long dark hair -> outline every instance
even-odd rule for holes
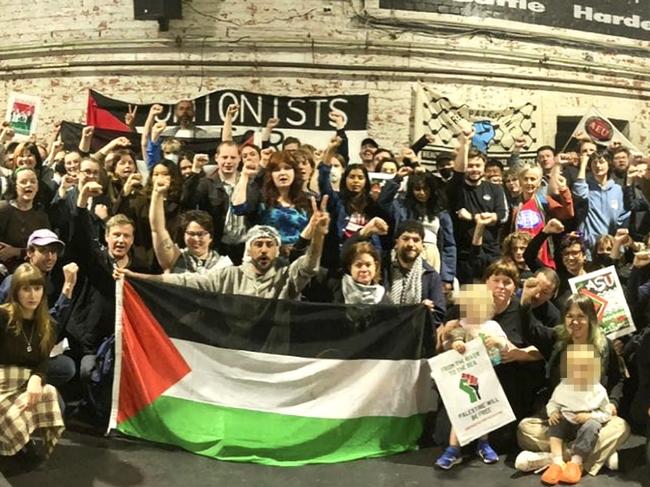
[[[340,188],[340,196],[345,205],[346,211],[350,214],[357,212],[362,213],[370,206],[374,203],[370,195],[370,189],[371,183],[367,169],[361,164],[349,164],[345,169],[342,178]],[[362,171],[366,182],[360,193],[352,193],[347,187],[347,176],[354,170],[358,170]]]
[[[156,166],[162,165],[168,169],[171,179],[170,185],[167,197],[168,201],[179,202],[180,200],[183,183],[183,180],[178,167],[175,162],[165,159],[164,159],[154,164],[152,168],[144,189],[146,195],[150,197],[153,190],[153,173]]]
[[[430,172],[414,173],[409,178],[404,203],[410,216],[419,220],[425,217],[432,218],[446,208],[447,204],[445,191],[442,190],[439,180]],[[429,197],[424,206],[424,214],[422,211],[422,204],[414,196],[414,190],[422,187],[428,189]]]
[[[302,189],[303,184],[302,175],[298,163],[289,151],[280,151],[272,154],[265,169],[263,185],[262,186],[262,198],[267,208],[275,207],[280,194],[273,180],[272,173],[279,170],[282,164],[287,165],[294,170],[294,178],[289,190],[289,198],[296,209],[307,211],[309,208],[308,200]]]

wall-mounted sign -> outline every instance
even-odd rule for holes
[[[539,0],[535,1],[525,0],[379,0],[379,8],[456,15],[466,17],[491,18],[584,31],[595,33],[650,41],[650,6],[648,0],[618,0],[614,2],[610,0]]]

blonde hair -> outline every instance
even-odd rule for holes
[[[518,171],[517,176],[521,181],[521,179],[526,173],[531,172],[535,172],[540,180],[543,176],[543,172],[541,167],[537,165],[529,164],[524,164]]]
[[[39,304],[34,313],[34,319],[36,328],[35,336],[40,337],[39,347],[42,354],[47,355],[49,354],[56,338],[54,327],[49,312],[47,297],[45,294],[45,278],[41,271],[35,266],[29,263],[24,263],[17,267],[13,274],[9,291],[9,295],[8,302],[0,306],[0,310],[7,314],[8,329],[16,336],[23,333],[23,326],[22,307],[19,301],[18,294],[21,288],[30,285],[40,285],[43,289],[43,295]]]

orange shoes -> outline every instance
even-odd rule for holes
[[[541,477],[542,484],[550,485],[555,485],[559,483],[570,484],[576,484],[581,480],[582,472],[581,465],[571,462],[564,464],[564,468],[560,465],[553,463],[548,467]]]
[[[563,475],[563,470],[562,466],[555,463],[552,463],[545,471],[541,477],[542,484],[550,485],[554,485],[558,484]]]
[[[577,484],[581,479],[582,470],[581,465],[572,462],[568,462],[565,466],[560,481],[567,484]]]

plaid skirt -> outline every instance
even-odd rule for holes
[[[33,407],[20,408],[26,403],[26,396],[21,396],[26,390],[28,381],[31,375],[31,370],[25,367],[11,366],[0,366],[0,455],[7,456],[13,455],[20,451],[27,443],[32,435],[39,435],[43,441],[46,453],[48,457],[64,431],[64,424],[58,401],[56,389],[50,385],[45,385],[39,402]]]

